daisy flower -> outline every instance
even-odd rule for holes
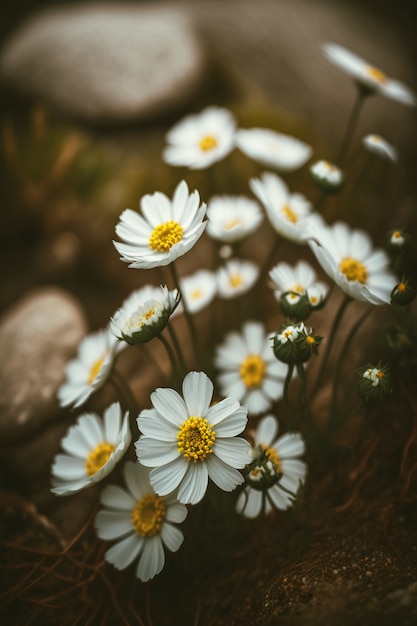
[[[210,304],[213,300],[217,292],[217,282],[216,275],[212,272],[208,270],[198,270],[194,274],[180,278],[180,284],[182,296],[186,303],[187,308],[189,312],[195,314]],[[182,302],[174,313],[176,314],[183,311]]]
[[[251,189],[265,208],[269,221],[277,233],[283,237],[297,243],[304,243],[304,239],[310,227],[320,221],[319,215],[312,214],[312,203],[305,198],[302,194],[296,193],[291,193],[282,178],[273,173],[265,172],[260,179],[251,179],[249,183]]]
[[[219,268],[217,272],[218,296],[224,299],[230,299],[242,295],[251,289],[257,281],[259,274],[259,266],[251,261],[243,261],[236,258],[232,258]]]
[[[231,112],[226,109],[217,107],[208,107],[199,113],[187,116],[173,127],[167,134],[166,138],[168,145],[163,152],[163,160],[167,163],[174,166],[184,166],[193,169],[204,169],[226,157],[234,148],[234,139],[236,124],[234,117]]]
[[[313,164],[310,169],[310,172],[314,181],[321,190],[329,192],[335,192],[340,189],[344,181],[344,176],[342,170],[334,164],[326,160],[320,160]]]
[[[322,48],[327,59],[332,63],[344,71],[354,79],[365,92],[370,94],[377,93],[409,106],[415,106],[416,102],[415,94],[405,85],[401,82],[390,78],[378,68],[370,64],[366,61],[349,50],[339,45],[331,43],[325,43]]]
[[[387,141],[379,135],[375,134],[368,134],[363,138],[362,143],[363,147],[369,152],[386,160],[394,161],[394,162],[398,160],[398,154],[396,149]]]
[[[317,231],[314,237],[309,240],[309,244],[319,263],[327,274],[342,290],[345,294],[354,299],[376,305],[390,304],[391,292],[397,281],[389,269],[390,261],[389,257],[383,249],[373,249],[371,239],[365,231],[352,229],[346,224],[342,222],[337,222],[330,227],[323,227]]]
[[[127,208],[120,216],[116,229],[117,234],[125,243],[113,242],[118,252],[122,255],[121,260],[128,263],[130,268],[148,269],[167,265],[190,250],[200,237],[204,230],[206,225],[204,221],[206,207],[204,203],[200,206],[199,192],[195,191],[190,195],[186,181],[181,181],[175,190],[172,200],[160,192],[143,196],[140,203],[142,215]]]
[[[183,522],[187,515],[187,508],[176,500],[174,495],[163,497],[156,495],[149,482],[149,470],[138,463],[127,461],[124,466],[123,472],[126,489],[116,485],[107,485],[101,493],[101,502],[104,507],[96,516],[95,523],[97,534],[101,540],[118,540],[104,555],[105,560],[120,570],[125,569],[137,559],[136,576],[143,582],[150,580],[160,573],[165,563],[164,547],[173,552],[177,551],[183,543],[183,533],[177,528],[176,524]]]
[[[170,317],[179,303],[179,295],[178,290],[169,291],[167,286],[156,287],[148,285],[136,290],[127,298],[111,320],[110,328],[112,333],[119,339],[131,344],[144,343],[159,335],[166,326]]]
[[[85,337],[79,345],[77,356],[68,363],[65,370],[66,380],[58,390],[57,396],[61,407],[72,406],[76,408],[84,404],[91,395],[104,385],[109,376],[117,354],[123,346],[107,328],[93,333]]]
[[[243,325],[241,333],[234,331],[227,334],[222,344],[217,347],[215,353],[214,363],[219,372],[218,381],[222,394],[235,398],[248,409],[249,414],[259,414],[269,409],[275,401],[283,395],[284,382],[287,372],[287,367],[276,360],[272,350],[270,335],[266,333],[263,324],[257,321],[248,321]]]
[[[224,243],[235,243],[243,239],[254,232],[262,222],[263,218],[263,214],[257,202],[244,196],[213,196],[208,203],[207,214],[208,221],[207,224],[207,234],[214,239]]]
[[[247,409],[241,406],[237,400],[226,398],[210,407],[213,393],[213,384],[204,372],[190,372],[185,378],[182,386],[183,398],[174,389],[158,388],[151,395],[153,409],[141,411],[137,421],[139,429],[143,434],[135,445],[139,462],[146,466],[153,468],[150,473],[150,482],[158,495],[165,496],[178,488],[178,500],[184,504],[195,504],[203,498],[207,489],[209,477],[221,490],[231,491],[244,480],[242,475],[238,470],[244,468],[250,460],[250,446],[246,440],[237,436],[245,429],[247,421]]]
[[[292,506],[299,487],[305,480],[307,471],[306,464],[298,458],[305,452],[304,442],[301,435],[295,432],[285,434],[277,439],[278,425],[277,421],[271,414],[261,419],[254,434],[254,446],[252,450],[253,460],[246,478],[246,484],[237,501],[237,512],[248,518],[255,518],[263,512],[268,513],[274,509],[285,510]]]
[[[329,289],[325,283],[318,281],[314,270],[310,264],[301,259],[293,268],[285,262],[278,263],[269,273],[274,291],[274,296],[279,303],[282,296],[286,293],[289,300],[294,300],[293,296],[307,296],[310,304],[313,308],[321,304],[326,297]]]
[[[89,413],[81,415],[74,426],[70,427],[66,435],[61,441],[61,445],[66,454],[56,454],[51,470],[52,476],[52,492],[58,495],[70,495],[80,491],[100,481],[109,474],[128,449],[131,439],[131,433],[129,427],[128,411],[123,416],[119,403],[113,403],[104,412],[103,421],[97,414]]]
[[[248,157],[264,165],[275,167],[282,171],[292,171],[302,166],[311,157],[312,149],[309,145],[291,136],[277,132],[273,130],[264,128],[253,128],[249,129],[238,129],[236,133],[235,142],[237,147]]]

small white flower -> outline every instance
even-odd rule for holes
[[[149,470],[138,463],[127,461],[123,469],[124,479],[127,489],[114,485],[107,485],[101,493],[101,502],[104,507],[96,516],[95,523],[97,534],[101,540],[118,540],[104,555],[105,560],[121,571],[138,559],[135,576],[144,582],[153,578],[163,570],[165,562],[164,546],[173,552],[177,551],[183,542],[183,533],[177,528],[176,524],[183,522],[187,515],[187,508],[178,502],[173,495],[163,497],[156,495],[149,482]]]
[[[220,298],[229,299],[240,296],[247,292],[253,287],[257,280],[259,275],[259,266],[251,261],[244,261],[236,258],[232,258],[219,268],[217,272],[218,294]]]
[[[279,510],[285,510],[292,506],[300,484],[305,481],[307,470],[306,464],[298,458],[305,452],[305,446],[301,434],[294,432],[285,434],[277,439],[278,427],[277,420],[271,415],[267,415],[260,421],[254,435],[254,446],[252,451],[253,461],[251,465],[251,470],[247,477],[247,484],[239,496],[237,503],[237,512],[248,518],[255,518],[263,512],[267,514],[275,508]]]
[[[401,230],[395,230],[390,234],[389,243],[392,245],[399,248],[403,247],[406,242],[406,238]]]
[[[56,454],[51,470],[52,476],[52,492],[58,495],[70,495],[88,487],[100,481],[109,474],[128,449],[131,439],[131,433],[129,427],[128,412],[123,417],[121,407],[117,402],[105,409],[103,421],[98,415],[91,413],[84,414],[79,417],[76,424],[70,428],[61,442],[61,446],[67,454]]]
[[[144,343],[159,335],[166,326],[170,317],[179,303],[179,294],[177,290],[169,291],[166,286],[155,287],[148,285],[135,291],[123,302],[122,306],[115,314],[111,320],[110,329],[117,338],[125,341],[130,344]]]
[[[323,227],[317,231],[313,239],[309,239],[309,244],[319,263],[330,278],[341,288],[344,293],[354,299],[376,305],[390,304],[392,290],[398,281],[389,269],[390,261],[389,257],[383,249],[373,249],[371,239],[365,231],[353,229],[343,222],[337,222],[330,227]]]
[[[275,298],[279,302],[283,293],[290,292],[293,297],[296,293],[300,296],[306,294],[312,307],[318,307],[328,294],[328,287],[325,283],[318,281],[314,270],[310,264],[303,260],[301,260],[293,267],[284,262],[278,263],[269,273],[274,291]],[[295,298],[292,298],[293,303]]]
[[[62,407],[72,406],[76,408],[84,404],[91,395],[104,385],[110,374],[116,356],[124,345],[119,342],[109,330],[105,329],[93,333],[85,337],[79,345],[77,356],[68,363],[65,370],[66,379],[57,392],[59,402]]]
[[[217,283],[216,274],[208,270],[199,270],[192,274],[180,279],[181,292],[189,312],[194,314],[200,311],[212,302],[217,292]],[[182,302],[175,312],[175,315],[183,311]]]
[[[363,88],[372,93],[377,93],[402,103],[409,106],[415,106],[416,102],[416,96],[408,87],[401,82],[390,78],[383,72],[349,50],[336,44],[330,43],[325,43],[322,48],[327,59],[333,64],[337,66],[349,75]]]
[[[394,161],[394,162],[398,160],[398,154],[396,149],[387,141],[379,135],[375,134],[368,134],[363,138],[362,143],[363,147],[368,151],[373,154],[387,160]]]
[[[226,109],[217,107],[208,107],[199,113],[190,115],[181,120],[168,132],[166,137],[168,145],[163,152],[163,160],[172,166],[184,166],[193,169],[204,169],[226,157],[234,148],[234,139],[236,124],[234,117],[231,112]]]
[[[280,333],[276,334],[276,340],[283,344],[289,342],[293,343],[297,339],[299,335],[304,329],[304,324],[295,325],[295,326],[291,324],[287,325],[285,329]]]
[[[244,196],[213,196],[208,203],[207,214],[208,221],[207,224],[207,234],[214,239],[226,243],[234,243],[240,241],[255,231],[263,220],[263,214],[257,202]]]
[[[178,488],[178,500],[184,504],[195,504],[203,498],[207,489],[209,477],[221,490],[231,491],[244,481],[239,469],[244,468],[250,460],[250,446],[246,440],[237,436],[245,429],[247,421],[247,409],[241,406],[236,399],[227,398],[211,406],[213,391],[213,384],[204,372],[190,372],[185,378],[182,385],[183,399],[174,389],[160,388],[151,394],[151,400],[154,408],[142,411],[137,419],[139,429],[143,434],[135,445],[138,458],[143,465],[154,468],[150,474],[150,481],[157,494],[163,496],[170,493]]]
[[[275,401],[282,397],[284,382],[287,372],[287,366],[277,360],[273,353],[270,337],[261,322],[249,321],[243,325],[241,333],[234,331],[226,335],[223,343],[216,348],[214,362],[219,371],[218,380],[222,394],[236,398],[240,403],[247,407],[250,414],[259,414],[269,409]]]
[[[249,183],[251,189],[265,208],[269,221],[277,233],[283,237],[297,243],[304,243],[305,238],[313,226],[320,221],[320,217],[316,214],[312,214],[312,203],[301,194],[297,193],[290,193],[288,188],[283,179],[274,173],[266,172],[262,174],[260,179],[251,179]]]
[[[341,186],[343,184],[344,178],[343,172],[334,164],[326,160],[320,160],[313,164],[310,169],[310,172],[314,180],[318,185],[319,187],[328,191],[337,191]]]
[[[384,376],[384,374],[380,369],[376,368],[370,368],[366,370],[365,370],[363,374],[363,377],[371,381],[372,381],[372,386],[375,387],[380,383],[380,379]]]
[[[159,192],[143,196],[140,203],[142,215],[127,208],[120,216],[116,229],[117,234],[125,243],[113,242],[118,252],[122,255],[121,260],[128,263],[131,268],[147,269],[167,265],[190,250],[201,236],[206,226],[205,217],[206,207],[204,203],[200,206],[199,192],[195,191],[190,195],[186,181],[181,181],[175,190],[172,201],[164,194]]]
[[[307,160],[312,156],[312,147],[300,140],[288,135],[280,133],[270,129],[264,128],[252,128],[250,129],[238,129],[235,138],[236,146],[245,154],[250,158],[264,165],[275,167],[282,171],[293,171],[305,164]]]

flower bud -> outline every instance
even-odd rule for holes
[[[406,305],[412,302],[416,295],[416,288],[408,282],[410,281],[403,278],[393,289],[391,293],[391,301],[397,304],[402,305]]]
[[[327,193],[337,193],[342,187],[344,180],[344,176],[340,168],[326,160],[319,160],[310,167],[310,173],[314,182],[319,188],[321,190]]]
[[[318,347],[323,337],[313,334],[313,329],[307,330],[303,322],[297,325],[293,325],[289,323],[284,323],[281,327],[280,332],[273,337],[273,349],[275,357],[279,360],[288,364],[300,364],[306,362],[310,358],[313,353],[318,355]]]
[[[274,485],[279,482],[283,475],[283,474],[277,467],[276,463],[269,458],[268,450],[263,449],[261,446],[257,446],[253,451],[254,460],[247,468],[246,481],[249,486],[258,491],[266,491]]]
[[[290,318],[295,319],[300,321],[306,319],[310,313],[312,308],[306,293],[301,295],[295,292],[288,291],[281,295],[280,300],[281,309],[284,314]]]
[[[358,391],[361,397],[366,401],[379,402],[385,399],[391,391],[391,379],[388,365],[381,366],[379,362],[376,366],[372,365],[368,365],[360,371],[361,377],[358,384]]]
[[[409,243],[410,238],[408,234],[406,234],[404,230],[400,228],[398,228],[389,231],[386,236],[386,241],[388,249],[393,252],[397,253],[401,252],[405,250]]]

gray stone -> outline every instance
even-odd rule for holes
[[[115,123],[152,118],[158,115],[169,113],[185,104],[196,91],[204,74],[204,56],[186,11],[174,7],[95,4],[65,8],[55,8],[35,16],[14,33],[4,47],[0,59],[0,78],[7,84],[26,95],[41,99],[68,115],[91,122],[106,122]]]
[[[23,297],[0,321],[0,343],[2,350],[2,361],[0,375],[0,442],[9,441],[36,430],[59,412],[56,396],[57,389],[64,380],[64,371],[69,358],[73,356],[80,341],[86,332],[86,323],[83,311],[77,301],[66,292],[57,288],[52,287],[33,290]]]

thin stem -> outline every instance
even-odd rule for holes
[[[169,266],[176,289],[177,288],[180,295],[184,313],[189,329],[192,341],[192,346],[196,363],[200,362],[198,356],[199,352],[198,347],[199,343],[195,325],[194,320],[189,310],[185,299],[181,290],[180,284],[176,267],[173,261]]]
[[[289,397],[289,387],[293,374],[294,364],[288,364],[288,368],[284,384],[283,394],[283,398],[287,411],[288,430],[291,431],[293,430],[292,412],[290,408]]]
[[[252,298],[252,302],[255,307],[259,307],[260,297],[260,291],[264,283],[267,274],[272,265],[276,255],[279,246],[282,240],[278,235],[274,238],[274,242],[261,266],[257,283],[253,291]]]
[[[351,113],[345,133],[336,161],[341,166],[343,166],[354,134],[361,110],[365,100],[367,93],[358,86],[358,91]]]
[[[161,334],[156,336],[161,342],[164,346],[168,355],[171,364],[172,372],[173,375],[178,382],[178,368],[176,359],[173,351],[170,345],[163,335],[162,336]]]
[[[344,361],[346,355],[353,338],[360,327],[373,310],[373,308],[369,308],[363,313],[353,326],[347,336],[341,348],[335,369],[332,392],[330,416],[330,420],[334,421],[337,407],[337,401],[338,385]]]
[[[109,378],[109,381],[114,387],[121,400],[127,407],[131,412],[138,412],[138,407],[136,399],[129,385],[119,371],[113,367],[111,374]]]
[[[184,355],[181,348],[177,335],[174,329],[172,324],[168,323],[167,328],[169,333],[177,355],[178,361],[182,370],[184,374],[187,370],[187,367]]]
[[[353,300],[349,297],[345,296],[342,301],[340,305],[334,320],[327,344],[326,349],[322,358],[321,365],[314,387],[311,393],[311,398],[317,392],[320,385],[322,381],[323,376],[334,340],[337,331],[347,306]]]
[[[305,366],[301,363],[297,365],[297,372],[300,380],[299,401],[300,406],[301,414],[303,414],[305,406],[307,394],[307,384],[306,373],[304,367]]]

